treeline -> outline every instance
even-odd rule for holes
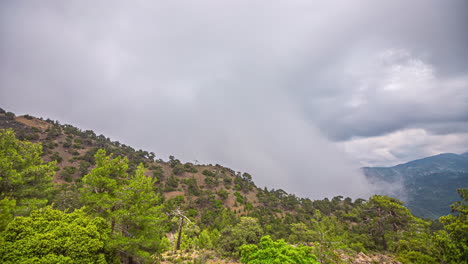
[[[204,263],[207,259],[215,257],[237,259],[244,263],[345,263],[359,252],[394,255],[401,263],[468,263],[468,189],[459,189],[462,201],[452,205],[453,214],[441,217],[440,221],[429,221],[414,217],[401,201],[390,197],[375,195],[366,200],[338,197],[314,201],[297,197],[280,190],[257,189],[249,173],[239,174],[232,178],[220,171],[203,170],[205,185],[215,189],[202,189],[194,178],[179,177],[186,172],[196,173],[197,166],[182,163],[173,157],[168,161],[173,174],[166,175],[152,162],[154,154],[119,146],[104,137],[96,136],[91,133],[65,128],[74,133],[86,133],[88,139],[102,143],[101,147],[75,155],[87,164],[78,178],[63,184],[53,184],[52,178],[57,169],[58,158],[48,162],[43,161],[43,150],[54,156],[53,148],[17,139],[13,130],[0,130],[0,261],[4,263],[156,263],[165,261],[171,263]],[[55,138],[63,136],[51,126],[48,130],[44,145],[56,145]],[[181,189],[182,183],[188,194],[164,198],[165,193]],[[71,139],[68,147],[79,149],[90,142]],[[237,210],[225,205],[232,192]],[[187,251],[200,253],[189,258],[182,254]],[[246,197],[255,191],[256,203]]]

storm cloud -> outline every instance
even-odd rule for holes
[[[215,1],[4,1],[0,5],[0,107],[17,113],[48,117],[101,133],[127,144],[154,152],[163,159],[172,154],[183,160],[226,165],[234,169],[251,173],[258,185],[279,188],[313,198],[338,195],[366,197],[372,190],[357,168],[363,165],[389,165],[442,152],[462,152],[468,149],[468,30],[468,3],[464,1],[368,1],[361,1]]]

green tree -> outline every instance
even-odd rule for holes
[[[379,250],[396,250],[396,243],[404,232],[408,231],[411,227],[410,223],[412,223],[415,219],[407,208],[403,206],[403,203],[397,199],[380,195],[375,195],[370,198],[368,202],[363,205],[361,215],[362,225],[366,230],[374,244],[374,247]]]
[[[458,189],[457,191],[463,200],[451,205],[453,214],[440,217],[440,221],[443,223],[445,230],[436,232],[433,238],[437,246],[438,258],[445,263],[453,264],[457,263],[461,264],[468,263],[468,189]]]
[[[89,174],[84,176],[83,181],[84,186],[81,190],[82,198],[90,213],[105,218],[110,224],[113,244],[124,262],[149,262],[151,256],[163,249],[159,246],[164,228],[161,221],[165,218],[160,204],[160,200],[154,189],[154,185],[157,179],[145,176],[145,169],[142,164],[138,166],[134,174],[128,175],[128,162],[127,158],[107,156],[105,150],[100,150],[95,154],[96,166]]]
[[[0,200],[4,200],[3,203],[7,203],[6,200],[16,200],[16,208],[10,212],[19,215],[27,215],[31,210],[43,207],[47,204],[50,193],[53,189],[52,178],[55,173],[55,162],[45,163],[41,160],[42,149],[42,145],[16,139],[14,132],[10,129],[6,130],[0,129]],[[0,214],[5,214],[3,210]]]
[[[240,247],[241,261],[242,263],[253,264],[319,264],[315,256],[311,252],[311,248],[306,246],[301,245],[294,247],[288,244],[283,240],[273,241],[268,235],[261,238],[259,246],[252,244],[249,245],[245,244]]]
[[[319,210],[316,210],[312,219],[311,218],[312,224],[311,233],[313,241],[316,241],[320,243],[329,247],[332,245],[336,246],[341,245],[345,243],[347,233],[344,229],[344,225],[340,223],[336,217],[332,215],[328,216],[321,214]]]
[[[113,212],[117,209],[121,186],[123,186],[128,176],[127,172],[128,168],[128,159],[120,157],[112,158],[112,155],[107,156],[105,151],[101,149],[95,154],[96,166],[90,173],[84,176],[82,181],[84,186],[81,190],[83,204],[87,206],[89,212],[94,215],[102,217],[106,219],[112,219],[112,223],[111,227],[113,232],[115,228],[115,219],[113,219]]]
[[[398,257],[397,259],[403,263],[420,264],[434,264],[439,263],[434,256],[435,246],[431,239],[431,235],[429,231],[430,222],[422,220],[423,219],[414,218],[406,232],[403,233],[399,239],[396,245],[396,252]]]
[[[5,198],[1,200],[0,201],[0,231],[4,230],[5,228],[8,224],[13,218],[16,205],[16,200],[10,200],[9,198]]]
[[[3,263],[45,263],[109,263],[113,262],[113,257],[109,250],[109,227],[103,218],[91,218],[85,214],[83,210],[77,210],[72,213],[67,214],[58,210],[47,208],[45,209],[33,211],[29,217],[16,217],[7,227],[3,234],[4,241],[0,248],[0,261]]]
[[[297,223],[291,224],[291,234],[289,237],[289,241],[292,243],[302,243],[311,242],[313,239],[314,234],[313,233],[305,223],[299,222],[301,223]]]
[[[131,175],[126,185],[122,186],[118,201],[119,206],[115,210],[112,215],[117,223],[116,231],[113,236],[120,252],[125,252],[130,262],[134,260],[141,262],[145,262],[150,260],[151,255],[166,250],[161,245],[161,241],[165,228],[162,222],[166,219],[162,211],[162,207],[160,204],[160,200],[154,189],[155,179],[145,176],[145,169],[141,163],[137,168],[135,174]]]
[[[209,229],[204,229],[200,234],[198,238],[198,245],[200,248],[207,249],[213,249],[214,244],[212,239],[213,235],[207,230]]]
[[[230,254],[236,253],[238,248],[239,247],[244,244],[257,244],[259,241],[263,233],[263,231],[258,221],[258,219],[250,217],[242,217],[240,221],[236,226],[232,227],[228,227],[221,232],[221,237],[219,242],[219,246],[223,252]]]

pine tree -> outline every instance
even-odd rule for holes
[[[96,154],[96,167],[87,175],[83,179],[84,186],[81,190],[83,201],[91,214],[105,218],[110,223],[113,242],[115,248],[125,263],[131,263],[135,261],[142,262],[149,261],[151,256],[161,251],[160,243],[164,227],[161,221],[165,219],[159,197],[155,192],[154,185],[157,179],[145,176],[145,169],[141,163],[133,175],[127,174],[128,166],[127,158],[107,156],[105,150],[99,150]]]
[[[43,207],[48,203],[48,199],[53,187],[52,178],[55,172],[55,162],[44,163],[41,158],[42,148],[40,144],[33,143],[16,139],[15,134],[11,129],[6,130],[0,129],[0,218],[5,219],[9,218],[8,215],[27,215],[32,210]],[[0,223],[0,231],[5,225]]]

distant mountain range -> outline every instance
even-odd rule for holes
[[[364,167],[362,169],[367,178],[377,186],[379,193],[398,198],[404,201],[406,206],[417,216],[435,219],[443,215],[450,213],[450,209],[449,205],[456,201],[461,200],[455,189],[468,187],[468,152],[459,155],[451,153],[446,153],[433,156],[390,167]]]

